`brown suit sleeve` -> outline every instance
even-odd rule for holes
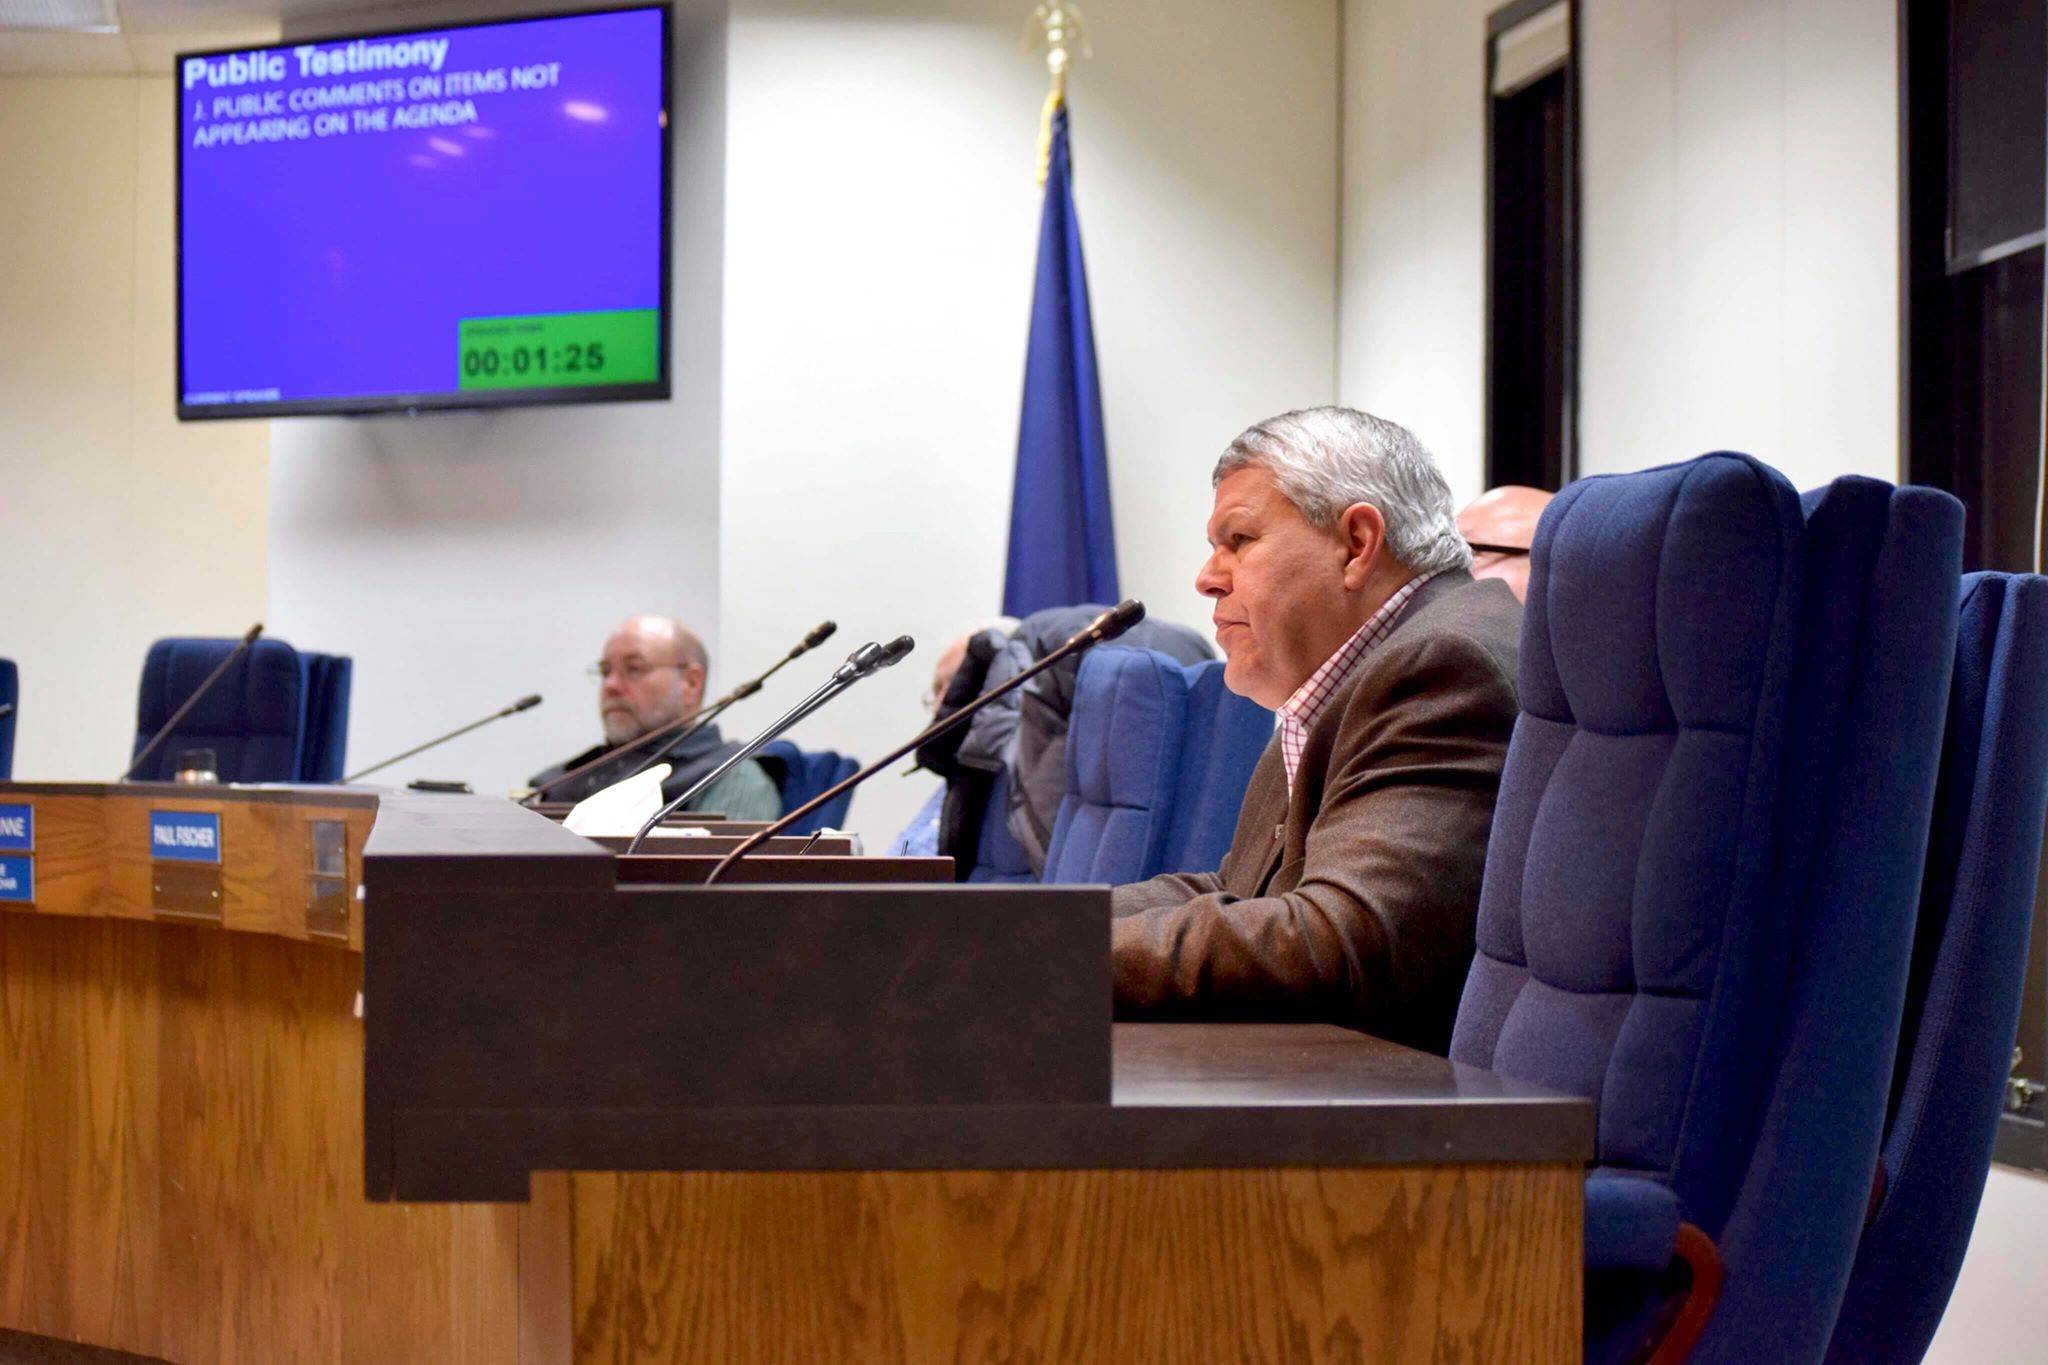
[[[1112,915],[1120,918],[1156,909],[1176,906],[1198,896],[1220,893],[1222,885],[1221,875],[1214,873],[1169,873],[1160,875],[1143,882],[1120,885],[1112,888]]]
[[[1333,1018],[1418,1044],[1443,1047],[1472,951],[1479,888],[1495,797],[1516,708],[1512,684],[1496,658],[1475,639],[1440,633],[1412,643],[1392,639],[1363,665],[1369,670],[1348,698],[1328,754],[1318,809],[1293,860],[1273,879],[1285,892],[1245,898],[1231,896],[1215,879],[1180,879],[1194,895],[1172,902],[1165,878],[1143,884],[1146,907],[1113,922],[1111,947],[1118,1017],[1235,1016]]]

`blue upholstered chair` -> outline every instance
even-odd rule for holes
[[[1223,687],[1224,664],[1212,660],[1187,666],[1151,650],[1105,647],[1089,654],[1078,675],[1066,755],[1066,790],[1050,842],[1044,882],[1121,884],[1169,871],[1214,871],[1227,850],[1250,774],[1273,732],[1272,713]]]
[[[1871,1198],[1922,880],[1954,654],[1963,520],[1961,503],[1939,491],[1849,477],[1806,496],[1806,595],[1789,733],[1780,857],[1790,951],[1782,1018],[1772,1057],[1772,1087],[1743,1184],[1717,1242],[1728,1274],[1722,1299],[1701,1339],[1694,1359],[1818,1361],[1826,1348]]]
[[[1952,644],[1961,508],[1945,495],[1849,479],[1800,505],[1779,476],[1746,457],[1721,454],[1673,467],[1573,485],[1546,512],[1535,548],[1521,669],[1522,715],[1504,774],[1480,911],[1479,949],[1454,1036],[1452,1056],[1597,1099],[1599,1169],[1587,1180],[1588,1356],[1627,1359],[1658,1334],[1702,1360],[1817,1359],[1826,1341],[1868,1193],[1898,1016]]]
[[[1984,1188],[2017,1026],[2044,821],[2048,819],[2048,577],[1983,573],[1963,578],[1954,671],[1929,848],[1873,1214],[1861,1240],[1827,1353],[1835,1361],[1918,1361],[1932,1339],[1957,1277]]]
[[[305,702],[305,725],[297,781],[308,783],[332,783],[341,781],[346,767],[346,745],[352,678],[352,659],[347,656],[300,652]]]
[[[215,754],[215,770],[222,781],[281,782],[338,780],[344,760],[351,662],[344,656],[303,654],[276,637],[261,637],[200,702],[134,777],[142,782],[168,780],[180,755],[191,749],[209,749]],[[239,642],[233,639],[172,638],[155,641],[145,658],[139,692],[137,734],[131,753],[138,753]]]
[[[1035,883],[1040,879],[1032,865],[1027,851],[1010,830],[1004,815],[1008,805],[1009,778],[1006,772],[993,775],[974,835],[974,862],[966,879],[969,883]]]
[[[1675,1252],[1691,1256],[1708,1304],[1718,1265],[1710,1250],[1735,1202],[1769,1082],[1768,1061],[1789,947],[1774,850],[1805,565],[1798,497],[1780,476],[1747,457],[1722,454],[1642,473],[1587,479],[1567,487],[1545,512],[1534,543],[1519,670],[1520,715],[1505,765],[1482,889],[1475,958],[1454,1030],[1451,1057],[1597,1100],[1597,1168],[1586,1185],[1589,1359],[1630,1355],[1666,1300]]]
[[[777,785],[785,813],[809,801],[859,770],[858,761],[831,751],[802,751],[788,741],[778,740],[765,745],[756,756]],[[824,828],[842,828],[849,811],[853,793],[849,791],[792,825],[787,833],[803,836]]]
[[[287,782],[297,780],[303,735],[305,682],[298,652],[280,639],[261,637],[153,753],[135,780],[166,781],[173,775],[179,755],[194,748],[213,751],[216,770],[222,781]],[[134,753],[139,753],[238,642],[231,639],[173,639],[155,641],[146,656],[142,672]]]
[[[19,696],[18,672],[15,662],[9,659],[0,659],[0,704],[6,704],[9,708],[5,714],[0,716],[0,780],[11,780],[12,766]]]

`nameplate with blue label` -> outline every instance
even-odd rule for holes
[[[0,902],[34,902],[34,861],[32,857],[21,855],[0,855]]]
[[[34,847],[34,806],[27,804],[0,804],[0,852],[32,852]]]
[[[221,836],[220,815],[216,813],[152,810],[149,823],[150,851],[152,860],[216,864],[221,863]]]

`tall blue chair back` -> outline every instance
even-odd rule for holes
[[[346,770],[347,733],[352,680],[352,659],[346,656],[301,651],[301,659],[306,715],[297,781],[309,783],[339,783]]]
[[[1805,572],[1799,499],[1780,475],[1746,456],[1724,453],[1641,473],[1585,479],[1566,488],[1545,511],[1534,542],[1519,669],[1520,714],[1502,775],[1477,921],[1477,951],[1454,1029],[1451,1057],[1595,1100],[1598,1171],[1587,1187],[1588,1263],[1641,1251],[1602,1245],[1668,1215],[1667,1236],[1682,1218],[1717,1237],[1734,1205],[1761,1113],[1789,945],[1774,849],[1782,817],[1779,794]],[[1601,1303],[1601,1286],[1589,1276],[1588,1358],[1631,1351],[1632,1302]],[[1650,1263],[1661,1270],[1669,1243]]]
[[[831,751],[802,751],[788,741],[776,740],[763,747],[756,756],[777,784],[785,813],[809,801],[859,770],[858,761]],[[848,791],[791,826],[787,833],[804,836],[824,828],[843,828],[854,793]]]
[[[974,863],[965,879],[971,883],[1034,883],[1040,880],[1032,865],[1027,851],[1010,830],[1005,814],[1008,807],[1009,775],[1004,772],[993,775],[989,783],[987,798],[980,811],[981,818],[975,833]]]
[[[1702,1338],[1695,1359],[1817,1361],[1825,1351],[1871,1196],[1923,872],[1955,643],[1963,516],[1961,504],[1945,493],[1850,477],[1806,496],[1807,594],[1793,707],[1780,856],[1792,937],[1781,1025],[1773,1045],[1773,1088],[1740,1193],[1718,1242],[1729,1272],[1722,1300]]]
[[[1044,882],[1127,883],[1168,871],[1214,871],[1226,852],[1252,769],[1272,735],[1272,714],[1222,687],[1223,664],[1212,660],[1187,666],[1152,650],[1106,647],[1090,653],[1078,673],[1068,741],[1066,789],[1049,846]]]
[[[1161,859],[1143,874],[1148,877],[1164,872],[1216,872],[1233,839],[1250,776],[1274,734],[1275,718],[1271,711],[1230,691],[1224,684],[1225,663],[1212,661],[1184,667],[1188,687],[1179,776]]]
[[[8,706],[6,713],[0,716],[0,780],[11,780],[13,757],[19,701],[18,669],[12,659],[0,659],[0,703]]]
[[[179,754],[201,748],[212,750],[221,781],[288,782],[298,780],[305,719],[305,681],[298,652],[282,640],[263,636],[151,755],[136,781],[165,781],[173,774]],[[136,738],[131,753],[137,755],[238,642],[234,639],[169,639],[156,640],[146,655],[141,677]]]
[[[2048,577],[1981,573],[1962,579],[1959,627],[1941,765],[1881,1162],[1879,1201],[1861,1239],[1827,1353],[1833,1361],[1918,1361],[1931,1342],[1959,1273],[1986,1179],[2017,1027],[2044,823],[2048,818]]]

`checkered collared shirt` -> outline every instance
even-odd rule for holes
[[[1414,577],[1397,589],[1366,623],[1308,678],[1278,709],[1282,753],[1291,792],[1310,730],[1352,668],[1388,634],[1399,615],[1419,588],[1440,571]]]

